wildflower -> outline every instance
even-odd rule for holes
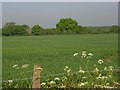
[[[110,66],[108,67],[110,71],[113,71],[114,66],[113,68],[113,66]]]
[[[70,67],[66,66],[65,68],[68,69]]]
[[[102,58],[101,60],[100,58],[98,61],[99,64],[102,64],[103,62]]]
[[[55,82],[54,81],[50,81],[50,84],[55,84]]]
[[[43,86],[45,86],[47,84],[44,82],[40,84]]]
[[[107,67],[104,67],[105,72],[107,69]]]
[[[87,51],[82,51],[82,54],[85,54],[86,52]]]
[[[60,87],[61,88],[65,88],[66,86],[62,84]]]
[[[101,79],[103,80],[109,78],[106,76],[102,76]]]
[[[57,76],[54,80],[59,81],[60,80]]]
[[[66,71],[70,68],[68,66],[65,66],[64,71]]]
[[[106,83],[107,86],[109,86],[109,83]]]
[[[73,54],[73,56],[78,56],[78,53],[74,53],[76,54]]]
[[[94,85],[94,88],[103,88],[103,86],[101,85]]]
[[[118,82],[113,81],[114,84],[116,85],[120,85],[120,83]]]
[[[111,69],[115,68],[112,66],[107,67],[110,69]]]
[[[101,79],[101,75],[100,73],[98,77],[95,78],[97,79]]]
[[[101,77],[99,76],[97,77],[95,78],[97,79],[101,79]]]
[[[91,53],[87,54],[91,57],[93,56],[93,53]]]
[[[99,72],[99,69],[97,68],[95,68],[95,72]]]
[[[81,83],[77,85],[80,87],[86,85],[84,84],[86,83]]]
[[[26,68],[30,65],[29,64],[25,64],[20,67],[22,68]]]
[[[86,51],[82,51],[82,56],[85,57],[87,56]]]
[[[110,75],[107,76],[110,78],[112,78],[112,76]]]
[[[82,70],[81,66],[78,72],[81,73],[83,73],[84,75],[85,71],[83,70]]]
[[[69,69],[68,68],[67,73],[70,73],[71,70]]]
[[[18,66],[18,64],[16,64],[11,67],[14,68]]]
[[[12,80],[8,80],[9,83],[12,83],[14,81]]]
[[[84,79],[89,78],[87,77],[81,77]]]
[[[109,89],[114,88],[116,87],[109,86],[109,83],[108,82],[105,86],[104,84],[104,88],[108,88]],[[107,85],[107,84],[108,84],[108,85]]]
[[[67,80],[67,77],[63,77],[64,80]]]
[[[86,72],[84,70],[80,70],[77,72],[82,73],[84,74]]]

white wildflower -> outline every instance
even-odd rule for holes
[[[70,67],[66,66],[64,67],[67,69]]]
[[[81,73],[83,73],[84,75],[85,71],[83,70],[82,70],[81,66],[78,72]]]
[[[18,66],[18,64],[16,64],[11,67],[14,68]]]
[[[70,73],[72,71],[69,69],[68,68],[67,73]]]
[[[54,81],[50,81],[50,84],[55,84],[55,82]]]
[[[77,72],[82,73],[84,74],[86,72],[84,70],[80,70]]]
[[[98,77],[95,78],[97,79],[101,79],[102,78],[101,75],[100,73]]]
[[[111,89],[115,87],[108,86],[104,86],[104,88],[106,88]]]
[[[40,84],[43,86],[45,86],[47,84],[44,82]]]
[[[82,54],[86,53],[86,51],[82,51]]]
[[[86,51],[82,51],[82,55],[81,58],[86,57],[87,56]]]
[[[61,79],[57,77],[53,80],[58,81]]]
[[[106,76],[102,76],[101,79],[103,80],[109,78]]]
[[[110,78],[112,78],[112,76],[110,75],[107,76]]]
[[[12,80],[8,80],[9,83],[12,83],[14,81]]]
[[[88,55],[86,53],[82,53],[82,56],[85,57]]]
[[[97,77],[95,78],[97,79],[101,79],[101,77],[99,76]]]
[[[84,79],[89,78],[87,77],[81,77]]]
[[[94,85],[94,88],[103,88],[103,86],[101,85]]]
[[[73,56],[78,56],[78,53],[74,53],[76,54],[73,54]]]
[[[65,66],[64,71],[66,71],[70,68],[68,66]]]
[[[105,84],[108,86],[111,84],[107,83]]]
[[[95,68],[95,72],[99,72],[99,69],[97,68]]]
[[[93,53],[89,53],[88,55],[92,57],[93,55]]]
[[[113,66],[110,66],[108,67],[110,71],[113,71],[114,66],[113,68]]]
[[[115,68],[112,66],[107,67],[110,69],[111,69]]]
[[[29,64],[25,64],[20,67],[22,68],[26,68],[30,65]]]
[[[98,61],[99,64],[102,64],[103,62],[102,58],[101,60],[100,58]]]
[[[66,86],[62,84],[60,87],[61,88],[65,88]]]
[[[104,67],[104,70],[107,71],[107,67]]]
[[[84,84],[86,83],[81,83],[77,85],[80,87],[86,85]]]
[[[63,80],[67,80],[67,77],[63,77]]]

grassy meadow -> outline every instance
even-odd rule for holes
[[[83,51],[84,50],[88,52],[90,52],[94,54],[93,58],[90,59],[89,66],[88,64],[89,69],[92,69],[99,59],[103,59],[104,60],[104,64],[100,67],[110,66],[111,65],[115,67],[118,67],[118,35],[116,34],[84,34],[80,35],[60,35],[32,36],[19,36],[3,37],[2,40],[2,54],[3,62],[2,60],[3,74],[3,80],[6,80],[10,78],[15,79],[19,78],[18,77],[17,74],[31,70],[33,70],[34,65],[37,64],[41,64],[42,68],[43,68],[42,75],[49,75],[53,74],[62,73],[65,66],[69,66],[72,70],[77,71],[80,66],[84,68],[85,66],[86,68],[86,62],[81,61],[79,58],[75,58],[73,55],[73,54],[78,52],[79,53]],[[19,68],[20,69],[12,68],[12,66],[16,64],[18,64],[18,66],[20,66],[24,64],[29,64],[29,67],[25,69]],[[28,72],[30,73],[26,73],[23,75],[22,76],[32,77],[32,72]]]

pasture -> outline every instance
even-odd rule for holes
[[[95,63],[97,63],[98,59],[104,59],[104,63],[101,67],[109,66],[111,65],[115,67],[118,67],[118,35],[116,34],[83,34],[81,35],[60,35],[32,36],[19,36],[3,37],[2,40],[2,60],[3,80],[6,80],[10,78],[15,79],[19,78],[18,77],[17,74],[28,71],[33,69],[33,65],[36,64],[41,64],[42,68],[43,68],[42,75],[49,75],[53,74],[62,73],[65,66],[68,66],[74,71],[78,70],[79,67],[83,67],[83,69],[86,65],[86,62],[81,61],[79,58],[76,58],[72,55],[77,52],[79,53],[83,51],[84,50],[88,52],[90,52],[94,54],[94,56],[90,61],[88,66],[90,70],[91,69],[93,68]],[[19,67],[24,64],[29,64],[29,67],[24,69],[20,68],[16,69],[17,68],[12,68],[13,65],[17,64],[18,64]],[[28,73],[22,74],[22,76],[26,75],[24,76],[30,77],[32,76],[32,72]],[[107,59],[105,59],[105,58],[109,58]]]

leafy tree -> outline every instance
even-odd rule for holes
[[[35,35],[39,35],[43,32],[43,28],[38,25],[34,25],[32,29],[32,33]]]
[[[27,33],[26,28],[27,30],[27,26],[25,25],[17,25],[13,22],[9,22],[5,24],[2,30],[2,34],[6,36],[19,35],[25,35]]]
[[[16,26],[14,22],[9,22],[5,24],[2,29],[2,34],[8,36],[14,35],[14,31],[16,28]]]
[[[75,31],[79,29],[77,21],[74,20],[70,18],[64,18],[60,19],[60,21],[56,24],[56,28],[64,32]]]
[[[118,31],[118,26],[116,25],[114,25],[110,27],[110,32],[114,32],[117,33]]]
[[[25,35],[27,33],[26,29],[27,28],[22,25],[16,25],[16,27],[14,31],[14,35]]]

